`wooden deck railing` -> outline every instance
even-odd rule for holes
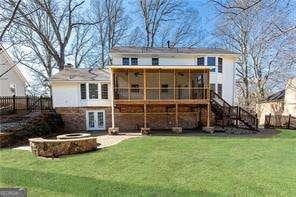
[[[245,125],[251,128],[256,129],[258,128],[258,121],[257,116],[256,114],[252,114],[241,107],[237,106],[233,106],[231,105],[223,99],[220,95],[213,91],[211,91],[211,104],[214,111],[220,115],[223,119],[225,122],[225,119],[232,120],[237,120],[236,123],[239,121],[243,122]]]
[[[146,100],[185,100],[204,99],[208,99],[208,88],[175,88],[177,89],[171,88],[147,88],[146,91]],[[114,99],[117,100],[144,100],[144,89],[142,88],[114,88]]]

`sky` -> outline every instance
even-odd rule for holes
[[[218,16],[215,13],[215,9],[213,6],[209,5],[208,0],[184,0],[184,1],[187,5],[189,9],[192,8],[197,9],[201,18],[201,24],[202,28],[205,33],[207,38],[204,42],[208,44],[209,44],[209,42],[213,41],[211,35],[210,35],[213,31],[215,27],[215,23]],[[134,0],[128,0],[124,1],[124,7],[128,10],[130,10],[129,13],[132,20],[137,17],[133,17],[134,14],[137,14],[137,9],[134,3]],[[32,77],[32,73],[29,69],[22,65],[18,65],[23,74],[29,82],[32,82],[33,78]],[[132,25],[130,28],[134,28]]]

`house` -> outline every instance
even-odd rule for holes
[[[105,130],[110,127],[115,128],[119,127],[121,131],[135,131],[143,128],[159,130],[176,128],[193,129],[202,126],[210,126],[212,118],[210,96],[210,89],[215,90],[228,104],[233,104],[234,98],[234,89],[235,61],[238,57],[236,53],[224,49],[208,48],[157,48],[135,47],[114,47],[110,53],[110,64],[106,70],[94,69],[80,69],[67,67],[55,75],[51,79],[52,87],[53,105],[57,112],[61,114],[69,131],[80,130]]]
[[[18,67],[15,64],[2,45],[0,45],[0,85],[1,83],[0,90],[0,96],[14,96],[12,95],[19,96],[25,96],[26,92],[26,88],[27,82],[25,78],[22,74]]]
[[[259,115],[259,125],[264,125],[265,121],[265,116],[268,115],[283,116],[287,116],[292,115],[290,116],[296,117],[296,77],[289,79],[284,89],[273,94],[267,97],[267,98],[257,105],[257,112]]]

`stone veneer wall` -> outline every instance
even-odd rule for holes
[[[59,107],[55,108],[56,112],[60,114],[64,122],[65,126],[64,130],[67,132],[85,131],[86,129],[86,111],[89,110],[105,110],[105,112],[106,130],[110,127],[112,126],[111,109],[111,107]]]

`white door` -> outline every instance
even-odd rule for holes
[[[87,111],[86,114],[86,126],[87,130],[105,130],[105,111],[103,110],[98,110],[94,111]]]

